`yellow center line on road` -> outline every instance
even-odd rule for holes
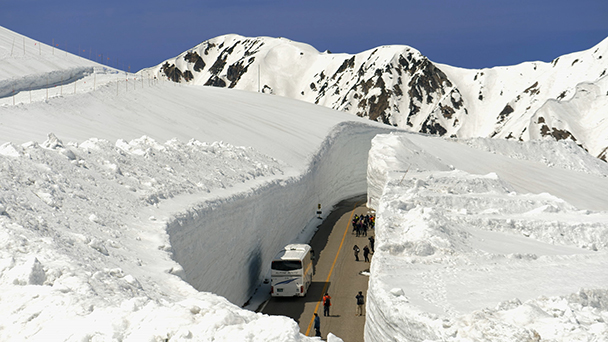
[[[329,272],[322,292],[320,300],[317,303],[315,309],[313,313],[317,312],[323,297],[327,290],[328,284],[339,255],[345,240],[346,235],[348,231],[349,225],[352,220],[353,215],[356,208],[361,202],[357,202],[359,203],[355,203],[353,210],[348,221],[347,220],[346,228],[343,235],[339,248]],[[310,331],[314,321],[314,314],[313,315],[309,324],[305,336],[309,336]]]

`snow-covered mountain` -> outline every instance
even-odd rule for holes
[[[547,138],[573,140],[592,154],[605,160],[608,143],[608,126],[604,119],[608,114],[608,90],[606,83],[608,64],[608,38],[589,50],[558,57],[550,63],[528,62],[513,66],[474,70],[457,68],[433,62],[413,48],[405,46],[384,46],[353,55],[345,54],[320,53],[309,45],[282,38],[257,37],[251,38],[234,35],[225,35],[207,41],[144,72],[168,78],[176,82],[259,91],[311,102],[417,132],[460,138],[487,137],[524,140]]]

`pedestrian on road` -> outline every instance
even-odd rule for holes
[[[369,256],[370,250],[367,245],[365,247],[364,245],[363,252],[365,262],[369,262],[370,260],[369,261]]]
[[[358,246],[356,245],[355,244],[353,248],[354,252],[354,255],[356,259],[356,261],[359,261],[359,257],[358,255],[360,250]]]
[[[324,316],[330,316],[331,297],[327,294],[329,293],[325,293],[325,294],[323,297]]]
[[[374,246],[375,240],[374,236],[370,236],[368,239],[370,242],[370,247],[373,254],[374,252]]]
[[[320,326],[320,319],[317,313],[315,311],[314,316],[315,316],[314,321],[315,336],[321,337]]]
[[[362,295],[362,291],[359,291],[358,295],[354,298],[356,298],[357,306],[357,316],[362,316],[363,314],[364,296]]]

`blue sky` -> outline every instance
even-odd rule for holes
[[[209,1],[204,0],[138,1],[122,0],[81,1],[0,0],[0,25],[50,45],[54,41],[62,49],[77,54],[79,46],[82,56],[95,58],[101,54],[110,65],[134,71],[157,64],[211,38],[228,33],[255,36],[285,37],[311,45],[320,51],[357,53],[382,45],[408,45],[417,49],[433,61],[468,68],[478,68],[516,64],[526,61],[549,61],[563,54],[588,49],[608,37],[608,0],[602,0],[387,0],[356,0],[348,1],[326,0],[231,0]]]

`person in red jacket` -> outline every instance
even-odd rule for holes
[[[330,315],[331,297],[327,294],[329,293],[325,293],[325,294],[323,297],[324,316],[330,316]]]

